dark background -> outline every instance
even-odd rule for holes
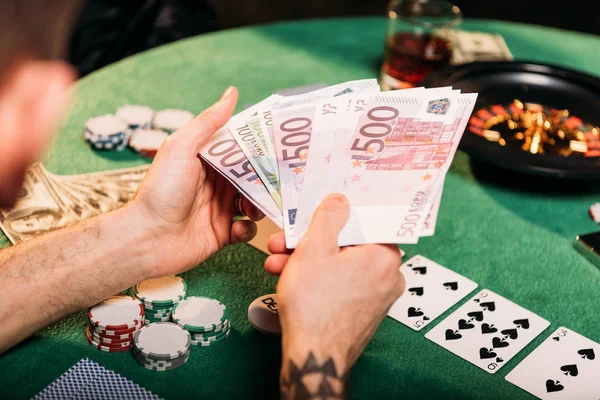
[[[129,55],[183,38],[228,28],[286,20],[343,16],[372,15],[384,15],[388,0],[127,0],[86,0],[72,35],[70,59],[77,67],[82,76]],[[600,35],[600,2],[587,0],[556,1],[524,0],[454,0],[466,17],[492,19],[536,24]]]

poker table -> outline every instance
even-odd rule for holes
[[[512,398],[533,398],[529,394],[504,380],[504,376],[561,324],[600,342],[600,270],[581,256],[573,247],[574,236],[599,229],[588,216],[588,207],[600,198],[598,183],[548,181],[497,169],[476,161],[459,150],[447,177],[435,236],[421,239],[417,245],[404,246],[408,257],[419,253],[465,276],[551,321],[550,327],[493,376],[425,339],[424,334],[465,301],[456,305],[419,333],[391,319],[385,319],[353,370],[350,385],[351,398]],[[123,104],[145,104],[155,109],[178,108],[199,112],[215,101],[229,84],[240,88],[238,110],[271,94],[274,90],[320,82],[331,84],[347,80],[377,77],[383,51],[385,19],[376,17],[291,22],[229,30],[188,39],[128,58],[83,78],[75,87],[76,99],[44,162],[51,172],[66,175],[133,166],[149,162],[130,152],[94,152],[81,140],[83,127],[88,117],[110,113]],[[220,299],[231,311],[232,333],[228,340],[211,347],[194,348],[187,364],[173,371],[153,372],[142,368],[129,352],[112,354],[95,350],[85,339],[86,314],[82,311],[48,327],[0,357],[0,398],[28,398],[36,394],[84,356],[166,398],[277,398],[280,349],[279,338],[260,335],[247,322],[247,306],[257,297],[274,291],[277,280],[263,272],[264,254],[246,244],[228,247],[196,268],[183,274],[190,295],[205,295]],[[600,37],[534,26],[466,19],[463,29],[501,33],[516,58],[562,65],[592,74],[600,74]]]

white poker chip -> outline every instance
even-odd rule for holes
[[[188,111],[176,109],[165,109],[157,112],[154,118],[153,123],[154,128],[163,130],[172,133],[185,126],[188,122],[194,118],[194,114]]]
[[[165,360],[172,360],[187,354],[190,348],[191,342],[191,338],[190,333],[171,322],[159,322],[144,327],[134,334],[134,346],[143,355],[152,359]]]
[[[126,123],[127,123],[130,129],[150,129],[151,127],[155,112],[150,108],[145,106],[135,105],[126,105],[117,109],[115,115]]]
[[[591,217],[596,223],[600,224],[600,203],[593,203],[589,210],[589,213]]]
[[[129,142],[130,147],[145,157],[150,158],[154,157],[164,141],[168,137],[168,133],[160,130],[140,129],[134,131],[131,135]]]
[[[113,135],[125,133],[128,128],[127,124],[119,118],[114,115],[108,114],[91,118],[86,122],[85,129],[92,135],[101,138]]]
[[[260,333],[268,335],[281,335],[281,327],[279,319],[279,312],[277,304],[277,298],[276,294],[268,294],[255,299],[250,305],[248,309],[248,320],[251,326]]]
[[[205,297],[194,296],[190,296],[178,303],[174,308],[172,314],[173,320],[181,327],[192,332],[207,332],[221,329],[228,319],[227,307],[217,300]]]
[[[187,285],[181,277],[175,276],[173,275],[144,281],[137,284],[133,287],[133,292],[135,296],[145,304],[156,307],[161,306],[170,307],[182,300],[186,296]]]
[[[118,295],[109,298],[88,309],[88,317],[92,326],[108,330],[124,330],[133,328],[140,325],[143,320],[144,312],[141,302],[131,296]]]

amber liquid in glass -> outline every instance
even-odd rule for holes
[[[384,61],[382,72],[388,75],[395,80],[401,81],[400,86],[403,87],[409,87],[418,85],[429,74],[434,71],[449,65],[452,52],[451,44],[447,41],[429,34],[418,35],[413,33],[406,32],[404,33],[397,33],[388,37],[385,50]],[[391,87],[398,90],[399,87]]]

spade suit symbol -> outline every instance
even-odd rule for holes
[[[502,335],[506,335],[512,339],[517,339],[518,335],[518,331],[517,330],[513,328],[514,329],[510,329],[502,330],[501,333]]]
[[[459,330],[462,330],[473,329],[475,325],[463,319],[460,319],[458,323],[458,326]]]
[[[577,365],[573,364],[569,365],[562,365],[564,366],[560,367],[561,371],[563,371],[565,375],[569,375],[574,376],[574,377],[578,375],[578,370]]]
[[[424,275],[427,273],[427,268],[425,266],[422,266],[418,267],[414,267],[412,270],[419,274]]]
[[[425,313],[421,311],[420,308],[410,307],[408,310],[408,317],[417,317],[425,315],[423,314]]]
[[[458,282],[447,282],[442,285],[445,287],[447,288],[445,289],[451,289],[449,290],[456,291],[458,288]]]
[[[499,338],[498,337],[494,337],[492,341],[493,348],[500,348],[507,347],[509,346],[509,342],[503,341]]]
[[[578,351],[578,354],[582,356],[583,359],[594,360],[595,358],[595,354],[593,349],[591,348],[587,349],[582,349]]]
[[[546,381],[546,388],[548,393],[562,391],[564,388],[565,387],[559,383],[561,382],[549,379],[549,380]]]
[[[495,311],[495,303],[493,302],[483,302],[485,303],[480,303],[480,306],[488,311],[492,312]]]
[[[446,340],[456,340],[462,338],[462,335],[459,333],[451,329],[447,329],[445,332],[445,336]]]
[[[519,328],[528,329],[530,326],[529,320],[527,319],[517,319],[519,320],[514,320],[513,323]]]
[[[424,292],[424,288],[422,287],[415,287],[413,288],[409,288],[408,291],[412,294],[410,295],[422,296]]]
[[[483,320],[484,319],[484,315],[482,311],[474,311],[476,312],[471,312],[467,314],[468,316],[473,318],[479,322]]]
[[[487,359],[494,358],[498,355],[491,349],[487,349],[489,348],[482,347],[479,352],[481,360],[482,359]]]
[[[493,324],[491,325],[487,323],[483,323],[485,324],[482,324],[481,329],[482,334],[486,334],[493,333],[497,332],[498,330],[499,329],[495,328]]]

